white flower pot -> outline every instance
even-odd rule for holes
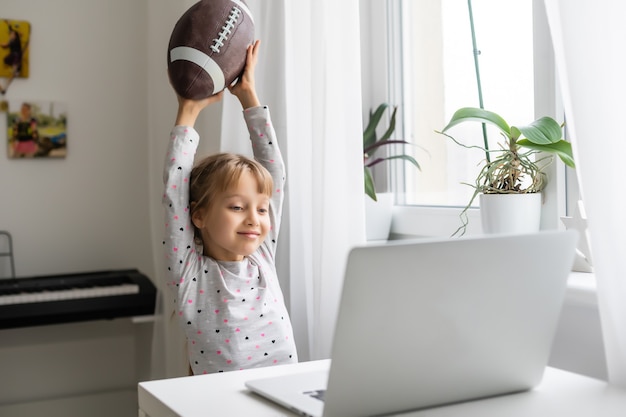
[[[365,195],[365,209],[366,231],[366,238],[368,241],[377,240],[384,240],[388,239],[391,225],[394,199],[394,193],[377,193],[377,201],[372,200],[369,196]]]
[[[540,224],[542,197],[541,193],[529,193],[525,194],[480,194],[479,198],[483,234],[518,234],[538,232],[540,229]]]

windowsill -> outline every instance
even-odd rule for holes
[[[566,295],[566,301],[569,303],[586,306],[597,307],[596,279],[594,273],[580,272],[572,271],[568,281],[568,287]]]
[[[450,236],[460,225],[459,213],[463,208],[447,207],[411,206],[405,205],[394,205],[391,229],[391,235],[419,237],[439,237]],[[469,220],[467,234],[471,234],[480,233],[480,219],[479,210],[468,210],[468,216]]]

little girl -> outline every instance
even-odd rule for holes
[[[186,335],[189,364],[194,375],[297,362],[297,354],[290,321],[276,274],[275,253],[282,208],[285,179],[284,166],[267,106],[260,106],[254,84],[254,74],[260,41],[248,47],[246,67],[240,80],[228,90],[240,100],[252,144],[254,160],[236,154],[220,154],[209,156],[193,167],[199,137],[193,126],[201,110],[222,98],[222,93],[203,100],[193,101],[178,97],[179,107],[175,126],[172,131],[164,169],[165,190],[163,200],[166,218],[165,255],[168,267],[168,305],[171,301]]]

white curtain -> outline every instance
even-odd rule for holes
[[[626,109],[626,3],[622,0],[544,0],[553,41],[568,126],[572,139],[577,165],[576,169],[587,214],[590,242],[597,282],[598,299],[610,383],[626,388],[626,199],[624,191],[624,160],[626,153],[626,131],[623,126]]]
[[[279,244],[278,271],[282,286],[289,303],[300,360],[329,358],[347,253],[353,245],[364,243],[364,198],[362,168],[362,119],[360,64],[359,0],[260,0],[248,2],[255,17],[256,36],[262,43],[257,73],[257,89],[262,102],[268,104],[287,166],[288,183],[285,209]],[[246,143],[237,139],[246,134],[241,121],[241,109],[233,97],[226,94],[222,122],[222,149],[247,153]]]

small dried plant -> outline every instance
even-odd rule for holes
[[[468,222],[467,211],[480,193],[489,194],[516,194],[541,192],[546,186],[547,180],[543,169],[552,162],[554,155],[558,155],[561,160],[568,166],[575,168],[572,151],[571,144],[562,138],[562,126],[550,117],[543,117],[525,126],[509,126],[507,122],[496,113],[478,108],[466,107],[457,110],[444,129],[436,132],[449,138],[457,144],[468,149],[474,148],[482,150],[485,154],[484,164],[473,184],[466,183],[474,188],[474,192],[469,202],[461,213],[462,225],[453,235],[464,234]],[[496,126],[504,138],[504,143],[500,143],[500,149],[491,150],[486,147],[465,145],[447,133],[453,126],[469,121],[484,123]],[[493,153],[496,159],[490,158]],[[540,156],[545,152],[548,156]]]

